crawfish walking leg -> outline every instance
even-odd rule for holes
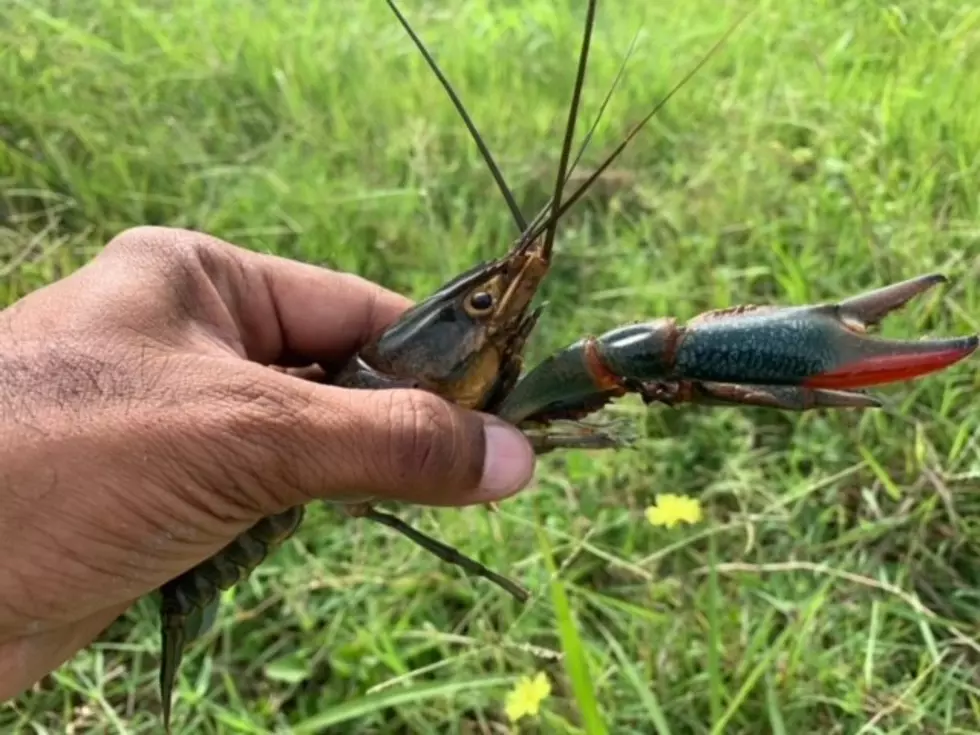
[[[398,517],[370,508],[362,511],[363,517],[388,527],[405,536],[421,547],[448,563],[462,568],[471,574],[487,579],[502,588],[522,603],[529,599],[530,593],[526,588],[466,556],[456,549],[419,531]]]

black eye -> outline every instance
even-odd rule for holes
[[[470,298],[470,304],[473,309],[479,311],[484,311],[490,309],[493,304],[493,299],[492,295],[486,292],[476,292]]]

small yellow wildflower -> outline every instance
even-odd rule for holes
[[[703,515],[700,503],[697,499],[671,494],[662,494],[656,496],[654,505],[647,508],[645,512],[647,520],[654,526],[665,526],[669,529],[680,522],[694,524],[702,520]]]
[[[505,708],[506,714],[511,721],[515,722],[526,715],[534,715],[538,713],[541,702],[551,694],[551,684],[544,673],[539,673],[532,679],[528,677],[522,677],[507,697]]]

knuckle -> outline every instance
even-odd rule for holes
[[[166,306],[153,317],[172,326],[185,323],[189,319],[196,319],[227,328],[227,310],[220,303],[222,297],[236,293],[235,289],[226,287],[228,279],[241,275],[235,271],[236,259],[229,256],[229,245],[204,233],[176,228],[142,226],[129,229],[119,234],[106,245],[99,257],[102,263],[116,269],[123,274],[124,292],[123,296],[132,307],[120,310],[123,319],[129,319],[130,312],[139,311],[138,305],[144,302],[150,289],[159,303]]]
[[[257,380],[240,379],[230,381],[219,389],[221,394],[206,402],[213,407],[219,406],[220,420],[211,424],[209,441],[223,461],[212,469],[218,484],[233,489],[238,498],[267,509],[285,507],[296,501],[304,485],[303,470],[317,461],[315,457],[300,456],[307,443],[295,441],[302,433],[310,403],[302,391],[288,392]]]
[[[197,247],[195,233],[179,229],[153,226],[137,226],[123,231],[110,240],[103,250],[102,257],[144,260],[148,258],[159,261],[182,259],[193,253]]]
[[[107,250],[129,249],[136,247],[142,247],[145,243],[166,238],[167,233],[171,232],[170,228],[146,225],[141,225],[125,229],[112,238],[106,246]]]
[[[121,232],[108,242],[99,256],[103,259],[118,260],[125,264],[142,268],[151,267],[167,275],[183,275],[189,270],[201,269],[212,276],[214,271],[221,273],[228,263],[229,243],[204,233],[186,229],[155,226],[137,226]]]
[[[393,391],[386,397],[388,422],[387,449],[390,465],[398,475],[408,478],[438,478],[447,482],[455,479],[459,445],[458,437],[460,430],[456,413],[451,405],[437,396],[420,391],[408,390],[404,391]]]

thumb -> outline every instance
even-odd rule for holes
[[[536,457],[529,442],[516,428],[494,417],[458,407],[430,393],[416,390],[357,390],[313,383],[263,368],[263,401],[251,401],[226,416],[239,425],[224,428],[246,445],[235,452],[238,462],[248,459],[250,477],[263,479],[261,504],[279,510],[315,499],[352,502],[369,499],[388,499],[435,506],[463,506],[496,501],[516,493],[532,479]],[[256,406],[276,404],[275,411],[254,412]]]

